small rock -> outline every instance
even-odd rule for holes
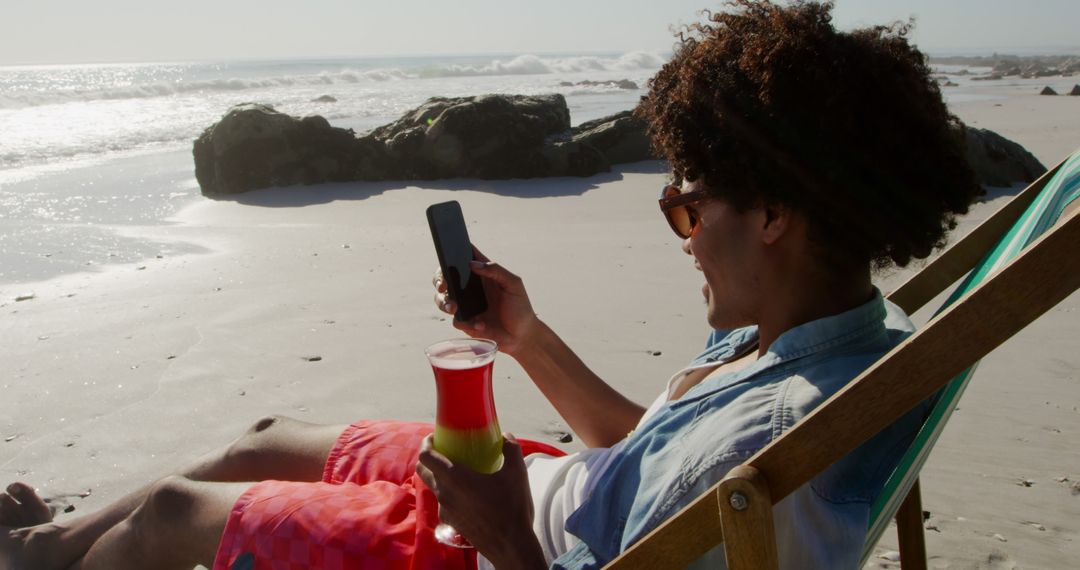
[[[244,396],[246,395],[246,391],[242,390],[238,392],[239,397],[240,396]]]
[[[309,357],[304,357],[305,360],[309,362],[318,362],[322,360],[322,356],[307,356]]]
[[[65,447],[70,448],[75,446],[75,442],[71,441],[73,442],[67,442],[65,445]]]
[[[1062,476],[1055,479],[1055,481],[1059,483],[1065,483],[1069,481],[1069,478],[1065,476]]]
[[[928,523],[923,526],[927,530],[934,531],[940,533],[941,531],[937,526],[933,524]]]
[[[323,95],[311,100],[311,102],[322,103],[334,103],[338,101],[336,98],[330,95]]]
[[[1007,542],[1007,540],[1003,535],[999,534],[994,534],[992,537],[997,540],[998,540],[1002,542]]]
[[[1077,482],[1073,482],[1071,486],[1070,485],[1071,494],[1075,496],[1076,495],[1080,495],[1080,481],[1075,481]]]
[[[655,356],[661,356],[663,352],[659,351],[648,351],[650,355]]]
[[[1021,479],[1015,484],[1025,487],[1031,487],[1035,484],[1035,480],[1025,479]]]
[[[27,293],[25,294],[17,295],[14,300],[17,302],[20,302],[34,299],[37,296],[33,293]]]
[[[352,247],[348,244],[343,244],[342,247],[344,249],[349,249]]]
[[[70,513],[75,511],[76,507],[73,505],[68,504],[63,510],[64,513]]]
[[[47,339],[51,338],[47,335],[43,335],[37,337],[39,341],[49,340]]]
[[[1040,531],[1045,531],[1046,529],[1044,525],[1038,523],[1032,522],[1028,522],[1027,524]]]
[[[18,438],[19,436],[19,434],[14,434],[16,435],[13,435],[6,437],[4,441],[6,442],[10,442]]]
[[[138,266],[136,269],[140,271],[148,269],[147,268],[147,266],[143,265],[142,266]]]
[[[171,355],[167,357],[167,360],[172,360],[178,358],[174,355]]]
[[[897,551],[889,551],[879,555],[878,558],[892,562],[900,562],[900,553]]]
[[[1040,93],[1040,95],[1057,95],[1057,93],[1054,89],[1049,86],[1046,86]]]

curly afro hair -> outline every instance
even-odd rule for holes
[[[955,226],[955,220],[982,191],[964,156],[962,124],[945,107],[924,55],[906,40],[910,24],[893,24],[840,33],[831,24],[832,3],[795,2],[787,7],[759,0],[729,0],[723,11],[706,14],[707,21],[685,27],[673,57],[649,83],[650,90],[636,112],[649,123],[649,135],[658,154],[669,161],[675,179],[702,180],[713,195],[741,209],[767,204],[784,205],[804,213],[810,222],[810,235],[827,263],[844,267],[905,265],[943,245],[947,231]]]

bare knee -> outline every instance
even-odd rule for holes
[[[147,560],[164,555],[182,555],[188,548],[185,539],[185,530],[193,519],[199,502],[198,492],[193,482],[183,476],[169,476],[159,481],[152,486],[143,503],[131,516],[127,522],[135,544]]]
[[[228,447],[226,457],[229,462],[241,467],[264,459],[268,452],[275,447],[275,440],[280,438],[281,432],[287,431],[289,426],[298,423],[294,420],[280,415],[271,415],[259,419]]]
[[[259,475],[274,467],[273,463],[281,460],[281,443],[290,431],[297,431],[304,423],[279,415],[271,415],[259,419],[225,450],[224,457],[226,472],[237,475],[242,479],[260,479]]]
[[[173,475],[160,480],[151,487],[143,504],[135,513],[134,520],[142,526],[149,528],[168,531],[189,519],[196,508],[198,500],[198,492],[191,480],[181,476]]]

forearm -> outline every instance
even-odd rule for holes
[[[637,424],[644,412],[644,408],[623,396],[590,370],[581,360],[546,324],[539,322],[537,331],[526,348],[514,356],[536,385],[588,447],[605,447],[613,445],[625,437]]]

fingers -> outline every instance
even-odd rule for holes
[[[443,312],[452,315],[456,313],[457,307],[456,302],[449,300],[448,294],[444,292],[436,292],[434,295],[434,301],[436,306]]]
[[[487,256],[482,253],[474,244],[472,247],[474,259],[478,261],[484,262],[488,262],[491,260]]]
[[[447,286],[442,274],[441,269],[436,269],[432,279],[432,284],[438,293],[443,293],[447,292]]]
[[[477,274],[496,283],[503,289],[518,292],[524,289],[521,278],[507,270],[497,263],[489,261],[474,261],[470,263],[470,269]]]
[[[429,435],[422,440],[418,460],[417,471],[422,467],[436,476],[441,476],[453,468],[453,463],[445,456],[433,448],[433,435]]]

